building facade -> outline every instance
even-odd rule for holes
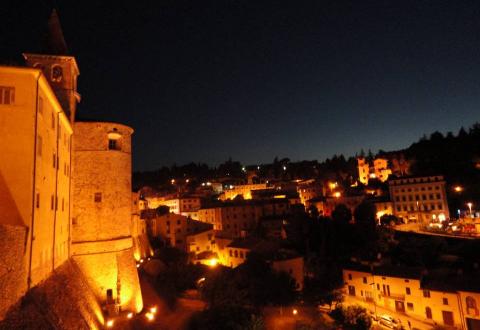
[[[72,228],[72,241],[71,250],[73,258],[87,278],[99,301],[106,302],[112,300],[123,310],[140,311],[143,307],[138,275],[133,255],[133,243],[131,233],[132,209],[131,176],[131,137],[133,130],[129,127],[121,124],[105,122],[76,122],[74,128],[75,133],[74,152]]]
[[[461,291],[450,288],[428,285],[428,281],[424,281],[421,270],[408,270],[373,268],[369,270],[367,266],[343,269],[343,276],[346,299],[349,303],[358,303],[365,306],[373,312],[377,306],[392,311],[392,316],[396,313],[410,317],[415,320],[432,325],[442,325],[452,329],[463,329],[474,330],[480,328],[480,318],[479,313],[480,293],[471,291]]]
[[[406,222],[420,222],[426,224],[433,221],[443,221],[449,218],[449,213],[445,183],[443,176],[426,176],[424,177],[406,177],[397,179],[389,180],[389,189],[391,201],[393,202],[393,211],[394,215],[402,219]]]

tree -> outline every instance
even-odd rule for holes
[[[169,213],[170,211],[169,207],[164,205],[160,205],[160,206],[156,208],[156,214],[159,216],[165,215]]]
[[[371,328],[372,322],[371,317],[368,312],[365,308],[358,305],[349,306],[345,307],[342,305],[337,305],[337,307],[331,314],[332,318],[336,320],[337,324],[344,326],[344,329],[361,330],[366,330]]]
[[[338,204],[335,208],[332,213],[332,219],[337,222],[344,223],[348,223],[352,220],[352,215],[350,209],[344,204]]]
[[[193,330],[219,329],[232,330],[238,330],[242,329],[249,330],[265,330],[265,324],[263,318],[254,310],[239,306],[223,305],[225,306],[216,306],[195,314],[191,318],[186,329]]]
[[[312,205],[308,207],[307,212],[310,217],[316,219],[319,217],[319,213],[317,208],[313,205]]]

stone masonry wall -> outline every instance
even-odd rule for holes
[[[18,301],[26,292],[27,281],[25,269],[26,256],[25,251],[26,246],[25,244],[27,228],[22,226],[0,225],[0,320],[3,319],[8,309]]]
[[[22,301],[9,311],[3,321],[0,321],[0,329],[101,329],[104,321],[102,314],[101,307],[96,300],[94,295],[76,264],[72,260],[68,260],[62,265],[54,271],[50,277],[39,285],[33,288],[23,297]]]

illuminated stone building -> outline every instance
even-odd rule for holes
[[[143,307],[137,271],[133,257],[133,246],[131,232],[132,209],[131,180],[131,137],[133,130],[129,127],[121,124],[105,122],[76,122],[74,128],[75,133],[74,150],[72,230],[72,240],[71,251],[73,258],[80,267],[100,301],[114,300],[124,310],[140,311]]]
[[[204,222],[212,224],[215,230],[221,231],[233,237],[240,237],[256,227],[260,219],[264,217],[280,215],[285,215],[290,213],[290,202],[286,199],[275,199],[271,200],[259,200],[235,201],[226,203],[213,207],[200,209],[198,212],[198,220]]]
[[[16,269],[17,275],[4,285],[14,285],[19,291],[13,294],[9,289],[0,288],[2,292],[9,293],[7,300],[15,300],[30,288],[48,277],[54,269],[69,258],[70,196],[71,142],[72,129],[68,119],[56,97],[49,80],[50,76],[46,76],[39,68],[0,67],[0,154],[0,214],[0,223],[8,233],[18,227],[23,233],[18,232],[16,239],[21,240],[22,252],[19,257],[23,269]]]
[[[173,197],[169,196],[165,197],[159,197],[151,196],[146,198],[149,208],[154,209],[158,208],[160,206],[165,206],[169,207],[170,212],[186,216],[190,216],[195,219],[197,211],[201,208],[201,198],[193,196]]]
[[[255,237],[248,237],[233,240],[222,250],[218,253],[221,261],[224,265],[234,268],[245,262],[247,255],[253,251],[262,255],[266,258],[271,265],[273,270],[280,272],[284,272],[288,274],[295,280],[296,288],[298,290],[302,290],[304,282],[304,261],[303,257],[292,251],[279,248],[275,243],[269,241],[253,238]]]
[[[104,123],[75,123],[76,104],[80,99],[77,89],[78,66],[74,57],[67,55],[67,50],[57,15],[54,10],[49,22],[49,51],[45,54],[23,54],[27,67],[0,67],[0,161],[0,236],[2,240],[0,270],[0,320],[4,317],[6,310],[15,303],[32,287],[40,284],[72,256],[96,293],[98,302],[104,305],[108,291],[122,308],[139,311],[143,308],[137,273],[133,257],[131,230],[132,210],[131,203],[131,169],[130,136],[133,130],[123,125]],[[119,150],[111,150],[111,140],[116,140]],[[103,323],[103,318],[99,315],[98,320]]]
[[[325,190],[322,184],[313,180],[309,180],[304,182],[300,182],[297,187],[297,191],[299,195],[301,204],[305,206],[307,205],[307,201],[325,196]]]
[[[366,265],[353,265],[343,270],[343,277],[346,297],[345,302],[363,305],[374,312],[376,307],[383,307],[401,315],[405,315],[415,320],[432,325],[442,325],[456,329],[478,329],[480,325],[479,305],[480,301],[480,289],[477,283],[477,276],[473,275],[469,278],[463,278],[456,274],[445,276],[439,276],[434,272],[430,275],[417,268],[382,266],[371,268]]]
[[[187,236],[197,234],[197,233],[209,230],[213,230],[213,225],[191,219],[182,215],[171,212],[163,215],[152,217],[148,220],[151,234],[154,237],[158,237],[168,245],[182,249],[188,252],[188,247]]]
[[[140,212],[146,208],[146,201],[139,198],[139,193],[132,193],[132,216],[131,233],[133,241],[134,253],[134,257],[136,261],[146,258],[153,255],[153,250],[150,245],[148,236],[147,231],[147,225],[146,220],[141,218]]]
[[[252,191],[255,190],[263,189],[267,189],[267,184],[265,183],[261,183],[257,184],[237,185],[229,187],[229,189],[225,189],[223,195],[221,195],[221,199],[226,200],[232,200],[238,196],[242,196],[244,200],[245,199],[252,199]]]
[[[393,172],[388,167],[388,160],[383,158],[376,158],[373,162],[373,167],[364,157],[359,157],[357,160],[357,164],[359,179],[360,182],[365,185],[368,185],[369,179],[376,179],[382,182],[387,181],[389,176]]]
[[[412,221],[416,221],[426,223],[433,221],[443,221],[449,218],[449,214],[445,184],[443,176],[427,176],[423,177],[406,177],[389,180],[389,185],[390,197],[393,203],[393,214],[407,222]]]

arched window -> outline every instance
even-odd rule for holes
[[[432,312],[430,307],[426,307],[425,311],[426,313],[426,318],[428,319],[432,319]]]
[[[51,69],[51,80],[54,82],[61,82],[63,78],[63,70],[61,66],[57,65],[53,65]]]
[[[466,302],[467,314],[472,315],[478,315],[478,311],[476,301],[472,296],[467,296],[466,298]]]

